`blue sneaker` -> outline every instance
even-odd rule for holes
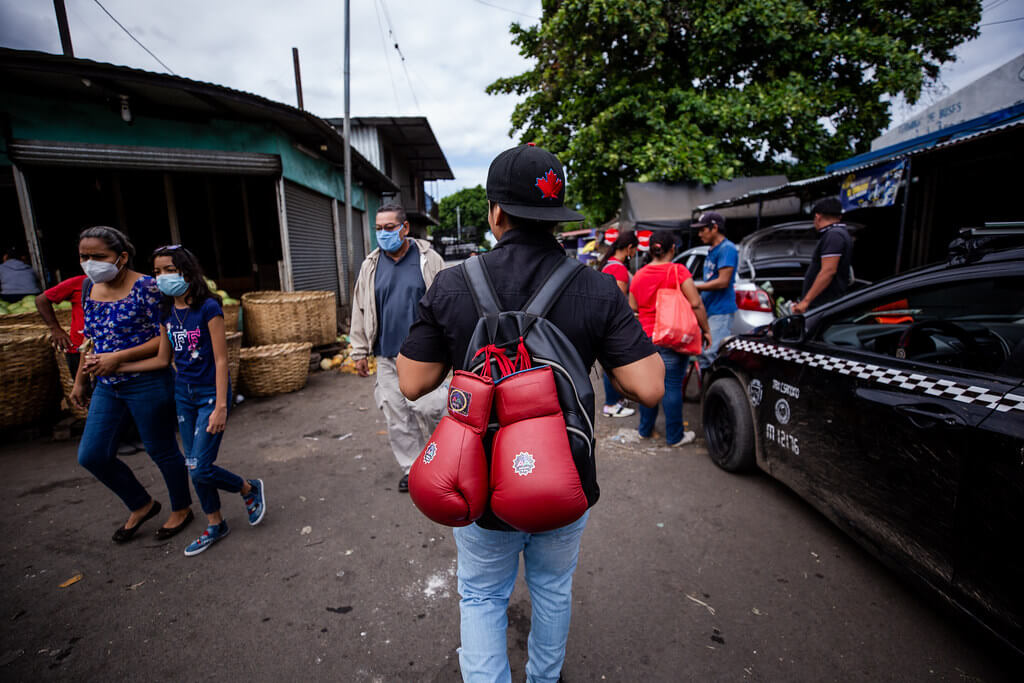
[[[264,518],[266,507],[266,502],[264,486],[261,479],[255,479],[248,482],[252,488],[249,494],[243,497],[248,514],[250,525],[254,526],[260,523]]]
[[[202,534],[185,549],[184,554],[187,556],[194,556],[206,550],[209,546],[225,537],[230,532],[226,521],[222,521],[219,525],[211,525],[207,527]]]

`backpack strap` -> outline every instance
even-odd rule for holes
[[[583,264],[576,260],[566,256],[553,270],[525,305],[522,310],[528,314],[537,317],[545,317],[553,305],[570,281],[584,269]]]
[[[81,304],[84,309],[92,288],[92,282],[89,277],[85,277],[82,281],[81,300]]]
[[[492,282],[480,256],[465,260],[461,265],[465,279],[472,295],[479,316],[497,315],[501,310]]]

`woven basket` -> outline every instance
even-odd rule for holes
[[[240,377],[244,394],[254,396],[268,396],[296,391],[304,387],[308,378],[311,345],[308,341],[299,343],[287,343],[243,348],[240,352]]]
[[[38,312],[31,311],[24,313],[0,315],[0,328],[9,327],[13,325],[23,325],[27,324],[41,326],[45,328],[46,326]],[[67,332],[72,322],[72,311],[69,309],[58,309],[53,311],[57,321]]]
[[[255,346],[294,342],[308,342],[315,346],[335,342],[337,331],[337,312],[334,292],[324,291],[283,292],[277,291],[262,291],[242,294],[242,305],[246,338],[250,345]]]
[[[54,407],[57,397],[55,377],[57,370],[47,331],[44,327],[33,325],[13,325],[0,328],[0,393],[0,429],[29,424],[41,418]]]
[[[0,328],[6,328],[15,325],[26,325],[24,324],[36,325],[46,327],[39,314],[34,311],[30,312],[0,315]]]
[[[239,318],[240,304],[224,304],[222,308],[224,315],[224,323],[226,332],[231,333],[239,330]]]
[[[226,336],[229,373],[230,381],[233,392],[237,393],[238,389],[238,381],[240,362],[240,354],[242,338],[242,332],[227,331]]]
[[[83,409],[76,406],[70,399],[71,392],[74,384],[74,379],[67,364],[66,353],[58,349],[54,349],[54,358],[60,382],[61,388],[69,410],[74,417],[81,419],[85,419],[88,414],[88,408]]]

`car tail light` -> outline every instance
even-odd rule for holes
[[[739,290],[735,292],[736,303],[739,309],[755,311],[772,312],[773,309],[771,300],[767,292],[761,289],[754,289],[752,290]]]

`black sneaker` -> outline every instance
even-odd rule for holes
[[[406,473],[400,480],[398,486],[398,491],[401,493],[408,493],[409,489],[408,482],[409,477]]]

